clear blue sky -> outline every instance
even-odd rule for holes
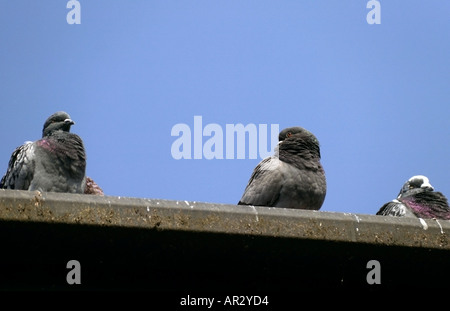
[[[302,126],[314,133],[320,141],[323,165],[326,171],[328,190],[322,211],[375,214],[381,205],[395,197],[405,181],[414,174],[427,175],[435,189],[450,197],[449,173],[450,169],[450,1],[419,1],[381,0],[381,24],[368,25],[366,18],[369,11],[366,0],[328,1],[285,0],[275,1],[200,0],[170,1],[81,0],[81,24],[67,24],[67,1],[10,1],[0,0],[0,129],[2,140],[0,148],[0,175],[4,174],[12,151],[23,142],[40,138],[43,124],[48,116],[58,110],[66,110],[76,123],[71,130],[83,138],[88,155],[87,174],[96,180],[108,195],[117,196],[237,204],[253,170],[260,159],[198,159],[174,159],[170,149],[177,137],[170,135],[174,126],[183,122],[194,132],[194,116],[201,116],[203,125],[216,124],[225,131],[226,124],[278,124],[280,129],[291,126]],[[211,137],[204,136],[203,144]]]

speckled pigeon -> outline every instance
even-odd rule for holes
[[[102,189],[93,179],[88,176],[86,176],[86,187],[84,192],[85,194],[102,195],[103,197],[104,193]]]
[[[404,183],[396,199],[386,203],[380,208],[376,215],[389,216],[410,217],[444,219],[446,220],[450,219],[450,209],[447,198],[440,192],[434,191],[434,189],[426,176],[421,175],[417,175],[412,177]]]
[[[279,133],[279,142],[275,149],[274,155],[264,159],[255,167],[248,183],[238,205],[248,205],[289,208],[296,209],[319,210],[323,204],[326,194],[326,182],[325,173],[320,161],[321,159],[319,143],[316,137],[312,133],[301,127],[291,127],[283,130]]]
[[[86,155],[82,139],[77,135],[70,132],[70,128],[74,123],[66,112],[60,111],[50,116],[45,122],[43,129],[42,138],[33,142],[27,142],[15,149],[10,159],[8,168],[6,173],[0,181],[0,188],[6,189],[47,191],[51,192],[84,193],[86,188],[86,178],[85,174],[86,166]]]

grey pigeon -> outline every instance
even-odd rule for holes
[[[326,194],[326,180],[325,173],[320,161],[321,159],[319,143],[316,137],[312,133],[301,127],[292,127],[282,130],[279,134],[279,142],[275,149],[275,154],[262,160],[255,168],[252,174],[238,205],[249,205],[311,210],[319,210],[323,204]]]
[[[444,219],[446,220],[450,219],[450,209],[447,198],[440,192],[434,191],[434,187],[430,183],[428,177],[421,175],[417,175],[412,177],[404,183],[396,199],[386,203],[380,208],[376,215],[388,216],[409,217]]]
[[[70,133],[70,129],[74,122],[66,112],[60,111],[50,116],[45,122],[43,129],[42,138],[33,142],[27,142],[15,149],[10,159],[6,174],[3,177],[0,182],[0,188],[21,190],[75,193],[84,193],[86,186],[86,178],[85,174],[86,166],[86,155],[82,139],[76,134]]]

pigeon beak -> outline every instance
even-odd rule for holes
[[[434,191],[434,188],[430,185],[425,185],[421,186],[421,188],[426,190],[429,191]]]
[[[65,119],[64,122],[65,124],[74,125],[75,123],[73,120],[69,119]]]
[[[421,186],[421,188],[426,190],[429,191],[434,191],[434,187],[427,181],[424,181]]]

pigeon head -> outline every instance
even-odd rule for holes
[[[43,133],[42,137],[44,137],[48,136],[54,132],[57,131],[63,131],[68,132],[70,131],[70,127],[75,123],[66,112],[62,111],[58,111],[50,116],[45,122],[43,128]]]
[[[407,181],[405,182],[400,191],[398,197],[399,198],[407,194],[417,193],[427,191],[434,191],[434,187],[430,184],[429,179],[425,176],[421,175],[417,175],[412,177]]]
[[[320,159],[320,149],[319,142],[315,135],[309,131],[301,127],[296,127],[291,127],[283,129],[279,134],[279,142],[275,150],[275,154],[279,154],[279,150],[283,149],[284,150],[290,153],[301,153],[305,155],[305,151],[308,151],[308,153],[315,154]]]
[[[283,129],[279,134],[279,140],[280,142],[292,137],[292,138],[297,137],[309,137],[314,141],[318,142],[317,138],[310,132],[303,128],[298,126],[296,127],[291,127]]]

